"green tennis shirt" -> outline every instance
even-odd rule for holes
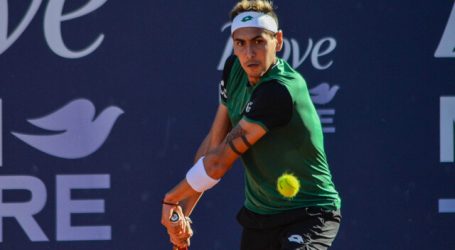
[[[245,208],[259,214],[273,214],[293,209],[305,207],[320,207],[332,210],[339,209],[341,203],[339,195],[335,188],[324,151],[322,127],[316,110],[311,100],[306,82],[299,73],[294,70],[287,62],[281,59],[277,59],[277,63],[253,86],[248,83],[248,79],[237,58],[233,57],[226,75],[226,64],[224,79],[221,83],[221,102],[227,107],[231,123],[235,127],[241,119],[258,124],[266,129],[267,133],[246,152],[241,156],[245,169]],[[248,118],[245,114],[254,91],[269,81],[274,81],[286,87],[292,99],[292,113],[289,120],[285,125],[274,127],[270,129],[261,121]],[[292,173],[299,179],[301,187],[296,196],[291,199],[283,197],[276,189],[277,179],[284,173]]]

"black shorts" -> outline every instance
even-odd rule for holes
[[[325,210],[324,208],[311,207],[287,211],[279,214],[267,215],[263,215],[257,214],[243,207],[237,215],[237,219],[243,228],[241,243],[241,250],[305,250],[309,249],[318,250],[327,249],[330,247],[336,236],[340,225],[341,219],[340,211]]]

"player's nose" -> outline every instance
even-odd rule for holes
[[[248,58],[252,58],[254,57],[256,53],[255,54],[254,46],[250,45],[246,45],[245,51],[246,55]]]

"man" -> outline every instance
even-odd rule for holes
[[[229,169],[237,158],[241,157],[245,167],[245,186],[246,200],[238,215],[238,219],[243,228],[241,246],[242,250],[269,249],[326,249],[330,247],[338,231],[340,220],[340,199],[332,181],[323,146],[323,135],[320,121],[310,97],[307,86],[303,78],[283,60],[276,57],[276,53],[281,50],[283,42],[283,34],[278,28],[278,20],[271,4],[264,0],[243,0],[236,5],[231,13],[231,33],[234,45],[234,55],[226,61],[220,88],[220,103],[211,130],[196,154],[197,162],[186,174],[186,178],[165,195],[163,202],[162,224],[167,228],[173,243],[178,246],[186,246],[192,234],[189,223],[184,217],[189,215],[203,192],[216,185]],[[301,184],[300,191],[291,199],[282,196],[276,189],[277,179],[284,173],[291,173],[297,177]],[[170,219],[174,213],[180,215],[180,220],[173,224]]]

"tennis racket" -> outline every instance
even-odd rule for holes
[[[171,222],[174,223],[178,222],[180,219],[180,215],[179,217],[178,213],[174,212],[173,213],[170,219]],[[188,247],[180,248],[174,245],[172,249],[173,250],[188,250]]]

